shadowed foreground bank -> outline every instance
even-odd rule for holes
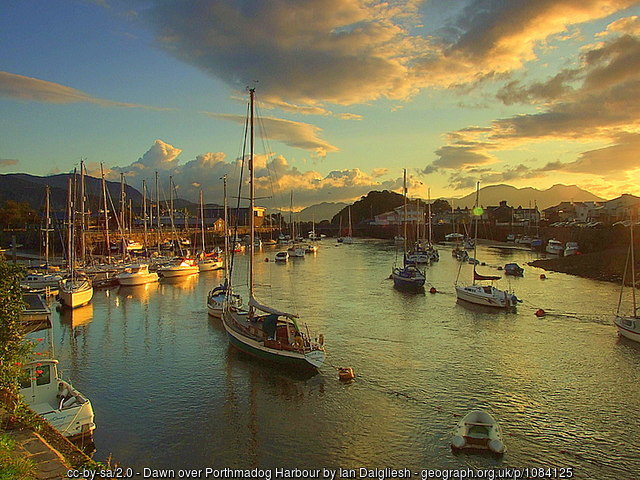
[[[593,253],[564,257],[536,260],[529,263],[530,265],[551,271],[565,273],[587,278],[598,280],[618,283],[622,283],[628,251],[628,248],[615,248]],[[636,272],[640,272],[640,252],[635,251],[636,267]],[[633,283],[631,277],[630,268],[624,283],[630,285]]]

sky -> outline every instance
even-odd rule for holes
[[[259,120],[255,170],[258,202],[271,207],[288,207],[293,193],[294,209],[322,202],[351,202],[373,190],[402,190],[403,169],[407,168],[410,196],[461,197],[474,190],[476,182],[546,189],[557,183],[575,184],[607,199],[640,191],[640,0],[230,0],[8,0],[0,10],[0,173],[24,172],[39,175],[70,172],[85,158],[89,173],[99,177],[101,163],[108,179],[118,180],[123,172],[127,183],[140,189],[145,179],[153,195],[156,170],[164,193],[171,175],[179,196],[195,201],[201,189],[206,202],[222,203],[222,177],[227,174],[231,191],[237,189],[242,155],[248,88],[255,88]]]

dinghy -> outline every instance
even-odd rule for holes
[[[497,422],[489,413],[479,410],[474,410],[465,416],[458,424],[454,430],[451,445],[453,450],[487,450],[497,454],[503,454],[506,449],[502,439],[502,435],[501,430]]]

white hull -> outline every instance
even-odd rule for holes
[[[614,320],[614,324],[615,324],[620,335],[637,342],[640,342],[640,319],[635,317],[626,317],[617,315]]]
[[[219,260],[206,260],[198,262],[198,268],[200,272],[211,271],[221,269],[223,266],[223,261]]]
[[[157,273],[150,272],[145,274],[120,274],[116,276],[120,285],[125,286],[131,286],[142,285],[157,282],[159,278]]]
[[[451,445],[454,450],[487,450],[500,455],[507,451],[502,438],[502,432],[496,420],[489,413],[479,410],[475,410],[466,415],[458,424],[454,430]]]
[[[494,287],[475,285],[463,287],[456,286],[456,295],[459,300],[463,300],[470,303],[497,308],[507,308],[514,307],[516,304],[515,296],[505,291],[500,290]]]
[[[76,308],[88,304],[91,300],[93,296],[93,287],[89,284],[88,286],[84,286],[80,288],[66,288],[62,285],[58,294],[61,304],[70,308]]]
[[[39,274],[29,274],[21,281],[21,285],[24,285],[35,289],[39,288],[52,287],[58,287],[59,283],[62,279],[61,275]]]
[[[554,240],[550,240],[547,245],[545,249],[546,252],[551,254],[558,255],[562,255],[564,251],[564,246],[559,242]]]

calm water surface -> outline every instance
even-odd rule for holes
[[[427,268],[428,283],[440,293],[407,294],[394,290],[389,275],[395,259],[395,246],[374,240],[339,246],[326,239],[317,254],[283,265],[273,263],[274,249],[257,253],[258,296],[266,303],[299,313],[314,331],[325,333],[329,363],[354,367],[359,377],[351,384],[340,383],[332,365],[311,376],[295,375],[250,359],[230,347],[220,321],[206,315],[206,292],[221,281],[221,271],[147,286],[97,290],[92,304],[74,312],[54,313],[54,339],[63,374],[91,399],[96,413],[96,459],[103,460],[110,454],[126,466],[137,468],[273,467],[346,468],[370,467],[421,468],[572,466],[578,479],[640,479],[640,346],[619,338],[611,322],[619,293],[616,285],[548,272],[546,281],[539,278],[541,271],[525,265],[525,277],[498,281],[499,288],[511,286],[523,301],[516,313],[487,311],[456,303],[453,285],[459,269],[448,248],[440,247],[441,261]],[[466,412],[477,407],[490,410],[501,423],[508,450],[503,459],[467,454],[453,455],[449,447],[452,428]],[[530,252],[505,252],[481,246],[477,256],[489,266],[479,268],[483,273],[495,272],[494,266],[535,259]],[[247,256],[238,260],[238,278],[244,281]],[[471,280],[471,265],[463,265],[459,281]],[[554,313],[541,319],[533,314],[539,307]]]

